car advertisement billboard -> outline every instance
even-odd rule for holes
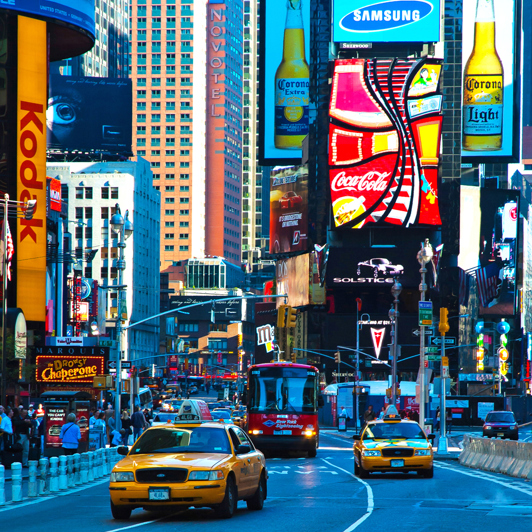
[[[335,61],[329,113],[330,117],[329,142],[329,170],[331,197],[334,221],[337,228],[343,226],[357,229],[369,224],[387,224],[406,227],[421,225],[441,225],[438,192],[438,170],[440,155],[443,95],[441,89],[442,62],[437,59],[348,59]]]
[[[10,0],[2,2],[2,7],[4,8],[57,20],[79,27],[95,35],[95,4],[94,0]]]
[[[462,53],[463,76],[462,93],[462,157],[478,160],[489,160],[493,157],[513,157],[519,144],[519,134],[514,127],[514,118],[519,114],[514,110],[516,88],[514,83],[516,46],[515,39],[515,0],[510,0],[463,0]]]
[[[479,315],[488,315],[493,314],[509,316],[514,316],[516,305],[516,265],[518,259],[519,191],[509,190],[488,189],[482,188],[480,199],[481,218],[480,227],[480,253],[479,258],[480,268],[476,273],[479,296]]]
[[[132,127],[132,84],[130,79],[63,76],[57,74],[51,76],[48,104],[46,113],[47,135],[47,148],[54,150],[98,150],[122,153],[131,151]],[[98,112],[95,112],[94,102],[98,102]]]
[[[265,166],[297,164],[301,162],[303,140],[309,131],[309,69],[308,62],[310,54],[310,0],[269,0],[260,4],[261,35],[260,42],[260,88],[259,123],[260,131],[259,158],[260,164]]]
[[[270,254],[303,251],[307,249],[308,238],[307,234],[308,226],[308,168],[301,166],[278,169],[274,169],[271,173],[270,184]]]
[[[369,0],[333,0],[333,41],[341,42],[438,42],[440,38],[440,0],[385,0],[381,1]]]

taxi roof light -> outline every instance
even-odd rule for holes
[[[399,422],[401,421],[401,417],[395,405],[390,404],[386,409],[385,413],[383,417],[383,421],[388,422]]]

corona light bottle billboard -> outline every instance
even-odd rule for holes
[[[474,46],[464,71],[463,104],[463,130],[462,143],[464,150],[483,151],[501,150],[502,146],[503,128],[503,100],[504,78],[503,66],[496,49],[495,36],[495,16],[493,0],[477,0],[474,35]]]
[[[301,6],[301,0],[288,0],[286,22],[284,33],[283,50],[282,60],[276,72],[275,79],[275,147],[279,149],[291,149],[300,150],[303,141],[309,130],[309,67],[305,57],[305,39]]]

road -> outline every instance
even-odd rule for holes
[[[82,532],[114,532],[130,530],[137,532],[159,532],[186,527],[186,531],[225,532],[230,528],[253,531],[262,529],[269,532],[306,531],[371,532],[389,530],[394,532],[466,530],[470,532],[486,532],[528,529],[532,515],[532,485],[526,481],[461,467],[457,462],[436,462],[434,479],[424,479],[413,474],[377,474],[364,481],[354,477],[351,442],[331,433],[320,435],[321,446],[315,459],[296,457],[269,460],[268,498],[262,511],[248,511],[245,504],[240,501],[237,513],[230,521],[217,519],[211,510],[197,509],[166,515],[135,510],[129,521],[114,521],[111,516],[106,479],[74,492],[0,508],[2,530],[32,532],[56,530]]]

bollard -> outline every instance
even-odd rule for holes
[[[94,480],[94,469],[93,471],[94,465],[94,452],[88,452],[88,460],[89,458],[88,467],[88,481],[90,482]]]
[[[48,468],[48,458],[41,458],[39,461],[39,470],[38,493],[40,495],[46,495],[49,491]]]
[[[2,465],[0,465],[0,506],[6,505],[5,504],[5,467]]]
[[[113,452],[113,448],[108,448],[106,449],[107,461],[107,474],[110,474],[114,465],[113,460],[114,456]]]
[[[38,497],[38,488],[37,475],[39,462],[35,460],[35,461],[28,461],[29,467],[29,472],[28,493],[28,497]]]
[[[105,451],[104,449],[100,449],[96,451],[96,461],[95,474],[95,478],[100,478],[104,475],[102,475],[103,458],[103,454]]]
[[[69,455],[67,458],[67,486],[70,488],[74,486],[74,455]]]
[[[99,456],[100,450],[96,450],[91,453],[92,455],[92,472],[93,478],[95,481],[98,477],[98,468]]]
[[[80,461],[80,481],[83,485],[84,484],[88,482],[88,478],[89,458],[89,453],[86,452],[81,454]]]
[[[78,452],[73,455],[73,469],[74,481],[74,485],[78,485],[82,483],[83,482],[81,478],[80,468],[80,464],[81,456]]]
[[[22,491],[22,464],[18,462],[14,462],[11,466],[12,476],[11,474],[12,484],[12,502],[19,502],[23,500]]]
[[[59,460],[58,457],[50,457],[50,491],[51,493],[59,491],[58,474],[58,464]]]
[[[102,476],[104,476],[107,474],[108,466],[108,456],[107,449],[104,449],[102,453]]]
[[[67,467],[67,456],[63,455],[59,457],[58,484],[59,490],[65,490],[68,488]]]

